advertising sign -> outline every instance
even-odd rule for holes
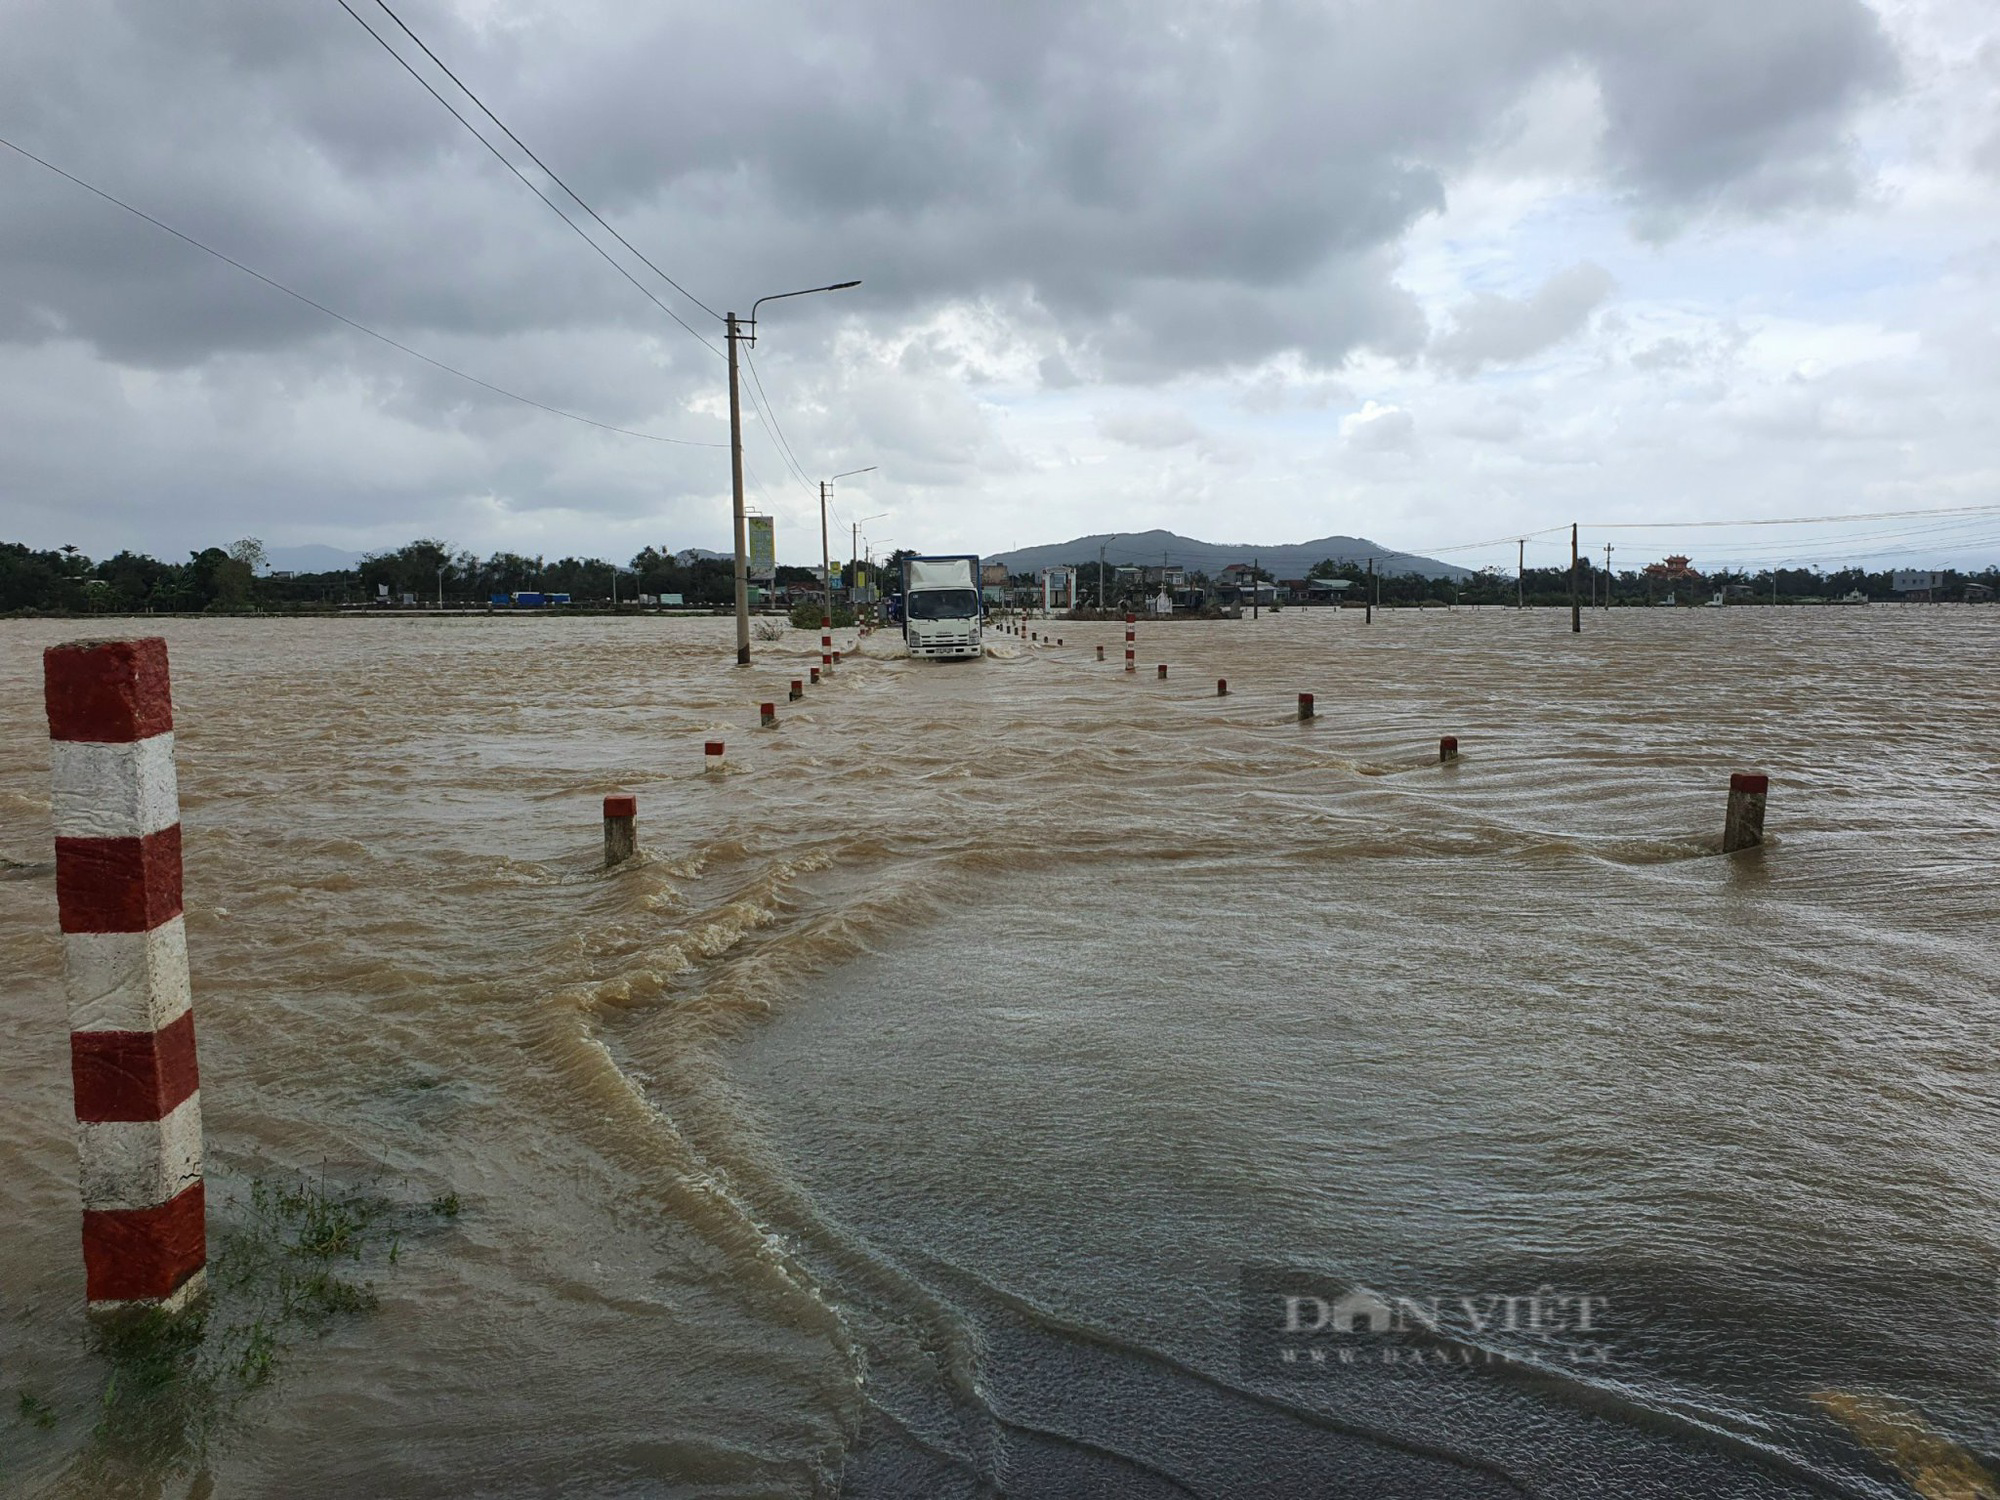
[[[769,580],[775,577],[775,551],[774,518],[769,516],[747,516],[748,564],[747,571],[751,578]]]

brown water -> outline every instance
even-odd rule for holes
[[[1061,624],[1065,648],[1000,643],[977,664],[910,663],[881,635],[799,705],[783,689],[817,657],[816,633],[793,632],[734,669],[727,621],[488,620],[170,621],[214,1239],[228,1232],[251,1178],[296,1171],[465,1205],[379,1275],[380,1308],[303,1341],[201,1447],[138,1458],[133,1493],[317,1495],[1935,1494],[2000,1451],[1993,1334],[2000,1122],[1994,1067],[2000,934],[2000,611],[1876,608],[1593,613],[1578,639],[1558,612],[1290,612],[1253,622],[1140,626],[1139,675],[1121,672],[1122,626]],[[11,979],[0,1022],[0,1485],[21,1493],[91,1493],[117,1435],[93,1434],[106,1369],[85,1338],[38,652],[74,627],[11,621],[0,640],[0,946]],[[1668,1309],[1610,1372],[1286,1379],[1250,1366],[1239,1339],[1239,1278],[1255,1265],[1303,1268],[1398,1291],[1556,1266]],[[1719,857],[1723,791],[1733,769],[1772,774],[1768,845]],[[643,859],[600,870],[599,798],[638,793]],[[50,1404],[53,1428],[12,1420],[16,1387]],[[728,741],[727,774],[703,775],[702,741]]]

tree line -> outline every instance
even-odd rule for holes
[[[733,561],[648,546],[623,565],[599,558],[563,557],[555,561],[501,550],[483,558],[432,537],[364,557],[354,568],[275,575],[265,572],[265,551],[258,539],[248,538],[190,553],[186,562],[163,561],[130,550],[96,561],[73,546],[38,551],[20,543],[0,542],[0,612],[87,613],[310,611],[413,598],[425,604],[483,605],[495,596],[519,592],[564,593],[583,604],[609,604],[614,592],[627,603],[640,595],[680,595],[686,605],[723,607],[734,603]],[[817,584],[812,572],[800,568],[779,568],[777,584]]]
[[[39,551],[20,543],[0,542],[0,612],[87,613],[309,611],[368,605],[383,599],[475,606],[517,592],[565,593],[581,605],[608,604],[614,595],[628,603],[640,595],[678,595],[688,607],[729,607],[735,598],[732,559],[648,546],[621,565],[597,557],[555,559],[499,551],[483,558],[432,537],[366,556],[353,568],[278,576],[265,571],[265,549],[255,538],[191,552],[185,562],[163,561],[127,550],[97,561],[71,546]],[[1578,565],[1578,591],[1582,601],[1628,605],[1701,602],[1726,586],[1746,587],[1757,602],[1839,598],[1854,591],[1873,599],[1896,599],[1891,571],[1794,569],[1720,570],[1695,579],[1669,580],[1633,570],[1608,574],[1585,558]],[[1570,571],[1564,567],[1527,569],[1522,578],[1491,568],[1457,581],[1411,573],[1375,575],[1373,588],[1383,605],[1426,603],[1564,605],[1570,598]],[[1307,576],[1352,581],[1349,597],[1359,601],[1369,580],[1365,564],[1325,558]],[[1106,574],[1109,607],[1141,606],[1158,587]],[[1962,598],[1968,582],[2000,589],[2000,566],[1977,572],[1947,571],[1943,597]],[[1094,558],[1074,565],[1082,607],[1096,608],[1097,566]],[[818,589],[815,574],[806,568],[779,567],[776,586]],[[867,574],[869,584],[895,586],[901,550]],[[858,581],[851,561],[838,571],[844,587]],[[1033,574],[1015,576],[1018,587],[1039,587]],[[1189,572],[1193,587],[1213,586],[1206,576]]]
[[[1609,571],[1580,558],[1576,586],[1580,602],[1617,605],[1702,604],[1726,588],[1748,590],[1756,602],[1803,602],[1810,599],[1837,599],[1855,592],[1874,600],[1897,600],[1892,571],[1851,568],[1830,572],[1815,568],[1721,569],[1695,577],[1665,578],[1639,570]],[[1374,597],[1385,606],[1424,603],[1565,606],[1570,602],[1571,576],[1568,565],[1526,569],[1520,576],[1489,567],[1462,579],[1431,577],[1412,572],[1373,574]],[[1350,581],[1346,597],[1359,604],[1367,595],[1371,577],[1364,562],[1325,559],[1309,568],[1307,578]],[[1106,607],[1143,607],[1160,586],[1105,572]],[[1962,599],[1968,583],[2000,591],[2000,564],[1977,572],[1945,571],[1940,597]],[[1098,564],[1091,559],[1069,565],[1077,579],[1080,608],[1098,608]],[[1188,587],[1214,592],[1215,580],[1191,569],[1185,574]],[[1009,580],[1018,588],[1039,588],[1035,574],[1020,574]],[[1262,582],[1278,581],[1269,569],[1245,568]]]

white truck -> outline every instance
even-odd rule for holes
[[[910,656],[922,658],[976,658],[983,654],[982,634],[983,606],[980,585],[980,562],[977,556],[913,556],[903,559],[903,631]]]

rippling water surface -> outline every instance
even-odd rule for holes
[[[195,1451],[160,1460],[165,1493],[715,1495],[1982,1495],[2000,1449],[1994,1332],[2000,1105],[1994,1070],[2000,937],[2000,611],[1878,607],[1592,613],[1580,638],[1553,611],[1287,612],[1255,621],[1139,625],[1139,674],[1121,672],[1122,626],[1049,622],[1062,647],[1003,636],[980,663],[911,663],[881,634],[797,705],[784,686],[817,659],[817,635],[794,631],[735,669],[728,621],[504,619],[160,622],[172,650],[213,1234],[225,1232],[250,1179],[284,1171],[460,1198],[464,1210],[381,1276],[379,1309],[305,1343]],[[55,1412],[48,1429],[0,1412],[0,1487],[79,1494],[105,1369],[85,1339],[38,653],[73,627],[0,622],[0,1102],[0,1376]],[[1248,1354],[1240,1293],[1245,1267],[1284,1267],[1412,1296],[1481,1279],[1586,1281],[1647,1314],[1608,1369],[1509,1368],[1281,1375]],[[1731,770],[1770,772],[1769,843],[1721,857],[1722,799]],[[599,798],[639,794],[642,859],[600,869]],[[727,741],[726,773],[703,773],[708,738]]]

